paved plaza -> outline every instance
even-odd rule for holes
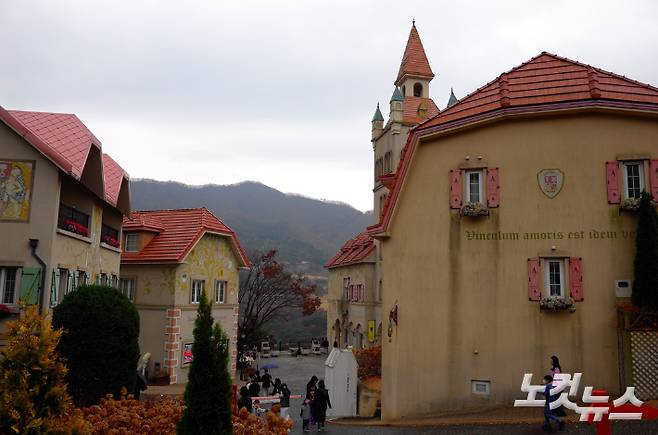
[[[446,425],[430,427],[403,427],[371,426],[328,423],[324,432],[344,435],[371,434],[402,434],[434,434],[467,435],[489,434],[494,435],[520,435],[545,434],[538,424],[490,425],[485,424],[477,425]],[[309,355],[298,359],[290,356],[283,356],[261,360],[260,365],[271,363],[279,366],[269,371],[274,378],[281,378],[282,382],[287,383],[293,395],[298,394],[304,395],[306,383],[314,374],[320,379],[324,379],[324,362],[327,355],[317,356]],[[644,421],[642,422],[618,422],[613,424],[613,434],[649,435],[658,433],[658,421]],[[301,399],[292,399],[290,414],[294,421],[293,434],[303,434],[299,417]],[[577,423],[568,425],[562,433],[567,434],[595,434],[595,428],[586,424]]]

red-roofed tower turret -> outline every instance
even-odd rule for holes
[[[429,98],[429,82],[435,77],[430,66],[414,21],[412,26],[395,83],[401,89],[403,96],[407,97],[412,96],[425,98]]]

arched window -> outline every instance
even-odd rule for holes
[[[406,96],[406,86],[402,86],[402,92],[403,96]]]
[[[417,116],[421,118],[423,118],[427,117],[427,113],[428,109],[427,104],[424,102],[423,102],[419,104],[417,111]]]
[[[414,84],[413,93],[415,97],[421,97],[423,89],[422,84],[418,83],[416,83]]]

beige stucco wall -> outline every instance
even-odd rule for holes
[[[226,303],[213,305],[213,317],[221,326],[230,341],[231,368],[235,371],[236,346],[237,340],[238,261],[227,238],[206,233],[190,252],[181,264],[160,265],[156,264],[146,265],[124,264],[121,268],[121,277],[136,279],[135,302],[141,316],[140,347],[142,354],[149,351],[152,355],[151,368],[158,361],[164,369],[164,362],[167,357],[165,346],[167,328],[171,326],[178,328],[174,331],[177,344],[171,355],[177,361],[173,371],[177,383],[186,383],[188,368],[181,366],[183,343],[192,343],[194,324],[198,304],[190,304],[191,286],[192,280],[204,280],[208,297],[214,298],[214,280],[224,280],[228,282],[228,289]],[[168,309],[180,310],[180,315],[175,320],[175,326],[168,323],[167,314]]]
[[[29,222],[0,222],[0,237],[2,248],[0,252],[0,265],[6,266],[39,267],[38,262],[32,257],[29,242],[30,238],[40,239],[37,253],[50,268],[52,261],[52,248],[57,220],[60,185],[58,169],[30,145],[3,123],[0,121],[0,159],[15,160],[35,160],[34,175],[34,182],[31,197],[31,206]],[[4,322],[0,320],[0,343],[5,330]],[[50,284],[50,276],[46,273],[46,289]],[[48,297],[47,293],[44,298]]]
[[[658,158],[658,123],[654,120],[623,116],[574,114],[566,117],[540,117],[502,122],[421,142],[412,162],[390,228],[391,238],[383,240],[383,312],[388,313],[397,301],[399,321],[390,343],[383,339],[383,419],[388,419],[498,402],[509,406],[522,395],[519,388],[524,373],[534,373],[536,384],[549,369],[549,356],[558,354],[565,372],[583,372],[583,384],[619,393],[619,382],[614,279],[633,279],[635,215],[619,212],[618,207],[607,203],[605,162],[626,154]],[[538,303],[527,300],[527,259],[551,252],[553,245],[559,253],[583,258],[584,299],[573,314],[540,312]],[[491,216],[477,219],[460,217],[457,210],[449,209],[449,171],[458,167],[466,156],[481,156],[490,167],[500,167],[500,208],[492,210]],[[537,172],[556,167],[565,173],[564,186],[558,196],[551,200],[538,189]],[[469,240],[469,232],[491,233],[496,232],[518,232],[519,240]],[[491,396],[484,399],[471,395],[471,380],[491,380]],[[524,241],[524,232],[559,233],[562,237]],[[591,230],[615,232],[615,239],[589,238]],[[581,230],[585,238],[572,238]]]
[[[66,231],[58,229],[53,246],[54,256],[57,260],[53,267],[83,270],[89,274],[90,283],[95,282],[96,276],[100,273],[110,274],[118,276],[120,263],[120,250],[101,243],[101,225],[105,222],[119,231],[119,240],[121,240],[121,215],[118,211],[107,206],[98,198],[69,177],[65,177],[62,182],[61,195],[61,202],[74,207],[90,215],[90,233],[88,238],[73,235]]]
[[[80,183],[65,175],[51,162],[3,123],[0,123],[0,159],[15,160],[33,160],[35,163],[31,196],[30,218],[28,222],[0,222],[0,239],[3,247],[0,256],[0,265],[10,266],[39,267],[38,262],[30,255],[29,238],[39,239],[37,253],[46,264],[45,283],[42,295],[44,309],[48,308],[53,268],[60,267],[86,271],[91,274],[91,280],[97,272],[119,274],[119,250],[100,246],[100,230],[103,216],[113,223],[122,221],[122,214],[103,202]],[[87,238],[69,235],[57,229],[57,221],[60,199],[71,205],[77,206],[91,216],[91,237]],[[5,329],[0,321],[0,334]],[[120,224],[114,227],[120,229]]]
[[[368,261],[347,266],[329,269],[327,305],[327,336],[332,344],[334,340],[339,342],[340,347],[358,344],[356,335],[359,331],[363,334],[362,345],[368,347],[378,344],[379,340],[368,342],[368,320],[375,320],[376,325],[380,325],[380,305],[375,282],[375,258],[374,254],[369,257]],[[365,302],[346,301],[343,286],[343,279],[350,277],[350,284],[357,285],[361,284],[365,285],[366,293]],[[337,320],[339,325],[340,337],[337,336]],[[343,315],[343,311],[347,311],[347,316]]]

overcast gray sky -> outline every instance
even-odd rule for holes
[[[197,184],[227,184],[256,179],[281,191],[346,202],[361,210],[372,209],[372,150],[370,142],[370,119],[379,100],[386,111],[413,16],[435,75],[429,92],[441,109],[445,106],[451,85],[460,98],[501,74],[545,50],[658,86],[658,1],[323,1],[56,1],[0,0],[0,39],[5,47],[0,62],[0,103],[4,108],[76,113],[103,143],[104,151],[112,155],[134,178],[151,178]]]

